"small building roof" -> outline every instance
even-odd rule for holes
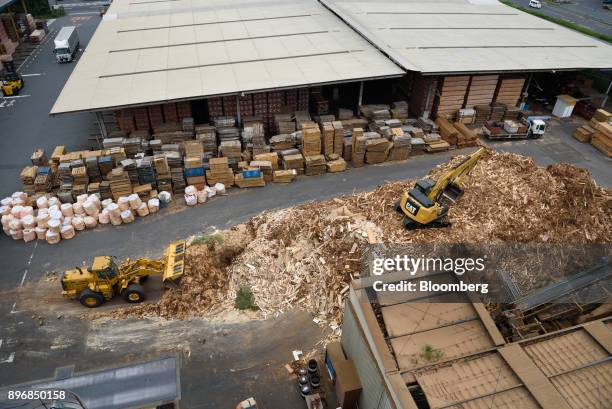
[[[450,0],[438,1],[416,0],[384,0],[374,1],[352,0],[321,0],[324,4],[405,69],[430,74],[458,73],[586,69],[612,68],[612,47],[598,40],[492,0]]]
[[[115,0],[108,10],[52,109],[51,114],[104,109],[276,89],[400,76],[405,72],[316,0],[210,0],[205,2],[194,0]]]

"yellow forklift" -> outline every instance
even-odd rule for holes
[[[15,68],[13,60],[2,62],[4,69],[4,74],[2,78],[0,87],[2,91],[4,97],[17,95],[24,85],[23,77],[19,74]]]
[[[167,248],[164,257],[157,259],[142,258],[135,260],[128,259],[118,265],[114,257],[106,256],[96,256],[90,268],[80,267],[65,271],[61,279],[62,295],[67,298],[78,299],[81,304],[89,308],[95,308],[120,294],[127,303],[138,303],[145,300],[145,294],[142,283],[152,275],[161,275],[164,283],[177,282],[182,276],[184,272],[184,260],[186,249],[186,241],[179,241],[170,244]]]

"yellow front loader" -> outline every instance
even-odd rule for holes
[[[63,296],[72,299],[78,299],[82,305],[91,308],[97,307],[120,294],[127,303],[138,303],[144,301],[145,295],[142,283],[152,275],[158,275],[162,277],[164,283],[175,282],[181,278],[184,272],[184,258],[186,250],[186,241],[180,241],[169,244],[163,257],[159,260],[144,258],[133,260],[127,259],[118,266],[114,257],[106,256],[96,256],[90,268],[82,268],[78,267],[64,272],[61,282]]]

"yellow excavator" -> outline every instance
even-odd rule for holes
[[[451,169],[441,175],[437,181],[426,179],[417,181],[414,188],[402,194],[401,198],[395,205],[395,209],[404,215],[404,226],[408,229],[431,227],[446,227],[450,225],[447,216],[450,204],[454,204],[463,194],[462,180],[474,167],[487,151],[481,148],[467,157]]]
[[[24,87],[24,81],[21,75],[18,74],[14,66],[14,62],[12,61],[5,61],[1,64],[3,64],[5,73],[0,83],[0,88],[2,91],[3,96],[13,96],[19,93],[19,91]]]
[[[186,249],[186,241],[179,241],[170,244],[166,249],[164,256],[159,260],[144,258],[133,260],[127,259],[118,266],[115,257],[105,256],[95,256],[91,268],[79,267],[65,271],[61,280],[63,297],[74,299],[78,299],[82,305],[91,308],[97,307],[116,296],[120,294],[127,303],[138,303],[145,300],[145,292],[141,284],[152,275],[161,275],[164,283],[177,282],[182,276],[184,272],[184,260]]]

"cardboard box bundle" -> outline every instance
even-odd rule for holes
[[[383,138],[374,138],[366,140],[366,155],[365,159],[368,164],[375,164],[384,162],[387,158],[391,145],[387,139]]]
[[[286,170],[296,170],[297,174],[304,174],[304,157],[299,153],[296,154],[284,155],[283,158],[283,168]]]
[[[223,183],[227,187],[233,186],[234,181],[234,175],[232,170],[229,166],[228,157],[221,157],[219,158],[211,158],[209,161],[209,168],[206,172],[206,179],[207,183],[211,186],[217,183]]]
[[[352,132],[351,141],[351,147],[352,145],[351,154],[351,162],[354,167],[360,167],[364,165],[365,161],[366,147],[366,143],[367,139],[364,135],[362,128],[354,128]]]
[[[275,170],[273,176],[273,182],[276,183],[289,183],[293,181],[297,176],[297,172],[294,168],[290,170]]]
[[[305,174],[308,176],[317,175],[321,174],[326,173],[327,169],[324,155],[319,154],[317,155],[304,156],[305,166]]]
[[[321,153],[321,134],[319,129],[316,124],[313,126],[309,125],[305,125],[302,129],[302,144],[301,149],[304,156],[308,156],[317,155]]]
[[[273,174],[274,170],[271,162],[267,160],[255,160],[250,162],[250,167],[259,169],[262,175],[265,182],[271,182],[273,178]]]

